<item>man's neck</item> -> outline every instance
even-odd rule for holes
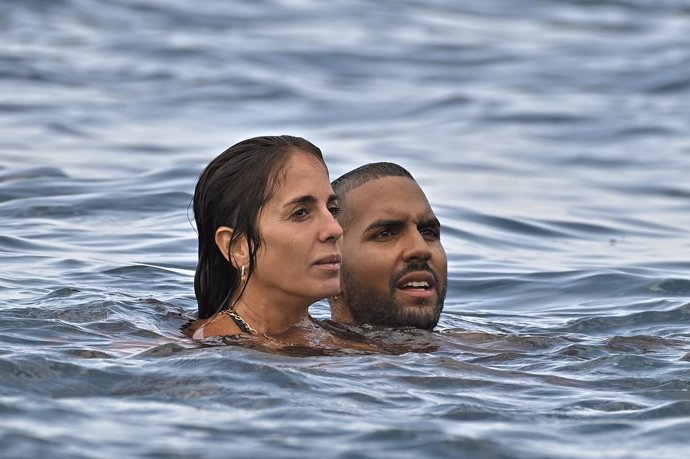
[[[331,310],[331,318],[334,322],[344,324],[354,324],[356,323],[350,311],[349,307],[345,304],[344,299],[340,296],[339,296],[329,299],[329,303]]]

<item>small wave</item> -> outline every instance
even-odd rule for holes
[[[674,330],[680,324],[685,323],[690,315],[690,303],[672,309],[655,311],[651,310],[620,315],[586,317],[574,320],[567,325],[563,330],[568,332],[594,334],[615,332],[617,330],[626,330],[630,332],[647,330],[653,328],[657,330],[665,328],[669,330]]]

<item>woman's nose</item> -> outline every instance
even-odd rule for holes
[[[324,241],[331,240],[338,240],[343,234],[343,230],[342,228],[334,216],[330,212],[329,211],[325,217],[325,225],[321,233],[320,239]]]

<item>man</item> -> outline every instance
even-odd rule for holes
[[[440,240],[440,224],[421,189],[408,171],[394,163],[380,162],[365,165],[345,174],[332,183],[342,209],[338,219],[344,231],[341,272],[341,294],[330,300],[332,318],[335,322],[349,324],[369,324],[390,327],[414,327],[433,330],[439,319],[447,288],[447,258]]]

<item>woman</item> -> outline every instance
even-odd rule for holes
[[[267,136],[253,138],[237,143],[215,158],[203,171],[196,186],[193,205],[198,234],[198,264],[195,276],[195,292],[198,304],[198,319],[187,328],[186,333],[196,339],[226,335],[251,334],[283,342],[310,342],[309,332],[319,328],[308,315],[308,308],[314,301],[339,293],[340,251],[339,246],[342,230],[334,217],[339,210],[320,149],[304,139],[290,136]]]

